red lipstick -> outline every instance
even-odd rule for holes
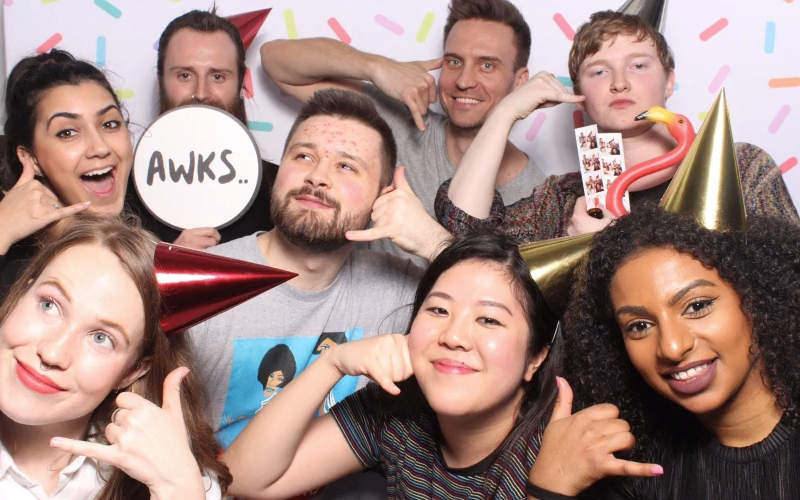
[[[32,367],[20,361],[17,361],[16,372],[19,379],[28,389],[40,394],[55,394],[66,390],[58,385],[51,379],[39,373]]]

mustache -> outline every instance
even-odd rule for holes
[[[287,200],[292,197],[303,195],[310,195],[319,199],[324,203],[337,210],[341,209],[338,201],[328,195],[324,190],[318,189],[314,190],[311,186],[305,185],[301,187],[291,190],[285,195],[285,199]]]

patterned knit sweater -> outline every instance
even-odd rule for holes
[[[542,185],[533,187],[532,195],[506,207],[499,194],[495,192],[489,216],[485,219],[475,218],[455,206],[448,196],[449,180],[441,185],[435,201],[436,216],[442,225],[455,234],[463,234],[471,231],[489,229],[499,230],[520,242],[529,242],[565,236],[570,222],[576,200],[584,195],[580,173],[569,173],[561,175],[548,177]],[[783,180],[781,172],[772,158],[762,148],[746,143],[736,143],[735,146],[747,212],[786,218],[800,224],[800,219]],[[666,182],[658,186],[642,191],[630,193],[632,209],[643,202],[660,200],[670,183]]]

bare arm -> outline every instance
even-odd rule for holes
[[[372,82],[386,95],[404,103],[410,110],[418,127],[424,131],[422,116],[426,114],[430,104],[436,101],[436,81],[428,72],[441,66],[441,59],[415,62],[398,62],[383,56],[362,52],[340,41],[326,38],[312,38],[293,40],[276,40],[265,43],[261,48],[262,66],[269,76],[281,89],[303,102],[310,98],[315,91],[325,88],[338,87],[360,91],[364,81]]]
[[[508,95],[499,103],[491,113],[461,160],[452,179],[448,192],[449,197],[456,206],[473,217],[484,219],[489,216],[497,177],[510,131],[516,121],[523,119],[535,110],[556,105],[563,102],[580,102],[584,97],[572,95],[552,74],[540,72]]]

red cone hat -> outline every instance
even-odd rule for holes
[[[246,52],[254,40],[271,9],[271,8],[259,10],[225,17],[226,19],[236,26],[240,34]]]
[[[159,243],[156,248],[154,261],[157,280],[161,294],[162,306],[161,327],[167,335],[185,330],[215,315],[225,311],[261,293],[287,281],[297,275],[293,273],[257,264],[219,256],[166,243]]]

